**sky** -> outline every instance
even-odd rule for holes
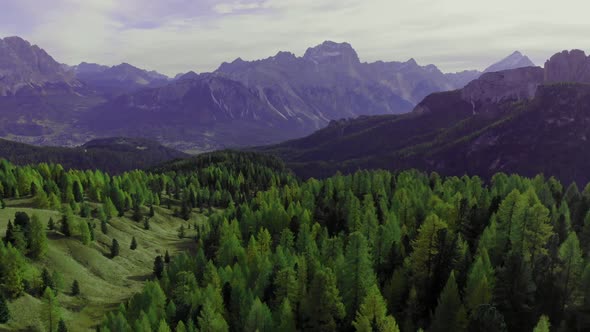
[[[256,60],[274,55],[279,51],[289,51],[301,57],[307,48],[328,40],[351,43],[363,62],[382,61],[405,61],[412,57],[421,65],[434,64],[446,72],[474,69],[482,69],[517,50],[529,56],[536,64],[541,65],[553,54],[565,49],[590,50],[590,22],[587,18],[590,3],[586,0],[483,0],[123,0],[0,0],[0,38],[16,35],[42,47],[58,61],[72,65],[83,61],[111,65],[126,62],[145,69],[155,70],[168,75],[189,71],[202,72],[213,71],[224,61],[230,62],[239,57],[245,60]]]

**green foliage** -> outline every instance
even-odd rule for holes
[[[0,324],[4,324],[8,322],[11,318],[11,316],[6,300],[4,296],[0,295]]]
[[[542,315],[539,320],[533,331],[534,332],[550,332],[550,323],[548,317],[544,315]]]
[[[43,294],[43,305],[42,318],[46,326],[48,331],[54,331],[56,330],[61,319],[61,311],[59,302],[51,288],[46,288]]]
[[[135,236],[133,236],[132,239],[130,246],[131,251],[132,250],[135,250],[137,247],[137,242]]]
[[[465,331],[467,327],[467,316],[466,311],[461,301],[459,294],[458,287],[456,283],[454,272],[451,272],[447,282],[440,296],[433,319],[431,327],[429,331],[437,332],[452,331]]]
[[[357,331],[364,331],[368,332],[372,331],[389,332],[400,332],[399,328],[393,316],[387,314],[387,307],[385,301],[381,295],[378,287],[374,284],[369,290],[356,315],[355,321],[352,323],[356,330]]]
[[[74,296],[78,296],[80,293],[80,288],[78,280],[74,280],[72,284],[71,291],[71,295]]]
[[[113,258],[119,255],[120,250],[118,241],[115,239],[113,239],[112,242],[111,246],[110,251],[111,258]]]

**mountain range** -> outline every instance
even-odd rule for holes
[[[223,63],[215,72],[198,74],[190,72],[172,79],[153,71],[144,70],[125,63],[111,67],[83,62],[75,66],[63,66],[40,48],[17,37],[7,37],[0,42],[0,137],[34,144],[75,146],[94,138],[116,136],[139,136],[157,140],[169,146],[188,151],[201,151],[221,148],[269,144],[306,135],[327,125],[331,120],[369,115],[406,113],[432,92],[455,90],[482,74],[477,71],[444,74],[435,65],[419,66],[414,59],[403,62],[361,62],[355,50],[347,43],[326,42],[308,49],[301,58],[285,51],[258,61],[244,61],[239,58],[230,63]],[[517,52],[492,67],[526,66],[533,64],[524,56]]]
[[[299,174],[306,177],[331,175],[337,171],[348,172],[366,168],[381,168],[393,170],[412,168],[438,172],[445,175],[479,175],[487,179],[497,172],[516,173],[528,176],[543,173],[548,176],[555,176],[566,182],[574,181],[580,184],[590,182],[590,177],[586,171],[590,166],[588,142],[590,135],[590,59],[582,51],[574,50],[559,53],[551,57],[543,67],[529,67],[486,73],[459,90],[431,94],[415,107],[412,112],[401,115],[388,115],[333,121],[325,128],[307,137],[260,149],[281,156]]]

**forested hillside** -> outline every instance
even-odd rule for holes
[[[99,171],[66,171],[55,165],[16,167],[6,162],[0,163],[0,187],[5,202],[10,206],[28,196],[30,207],[60,211],[46,229],[36,216],[15,215],[0,246],[0,275],[4,300],[0,302],[0,317],[12,331],[15,304],[25,296],[43,299],[34,315],[41,326],[75,330],[77,313],[66,315],[54,310],[54,299],[64,300],[63,287],[54,286],[49,275],[63,273],[58,266],[48,266],[44,273],[37,263],[47,257],[46,242],[68,237],[92,246],[93,236],[115,221],[153,230],[159,216],[176,223],[179,238],[191,238],[183,249],[169,255],[154,250],[146,264],[150,272],[142,292],[134,295],[101,320],[94,321],[102,331],[498,331],[561,331],[585,331],[590,323],[590,186],[580,191],[576,185],[565,186],[553,178],[509,176],[499,172],[487,184],[477,177],[440,177],[436,173],[365,171],[318,180],[299,181],[274,157],[221,151],[148,171],[135,171],[112,177]],[[133,257],[136,252],[113,240],[104,252],[111,259]],[[73,283],[67,297],[76,293]]]

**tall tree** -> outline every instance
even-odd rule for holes
[[[369,332],[373,331],[386,332],[400,332],[399,328],[393,316],[387,314],[387,307],[385,301],[382,296],[377,285],[373,285],[368,292],[356,315],[356,317],[352,324],[357,331]]]
[[[60,319],[60,306],[58,301],[52,289],[48,287],[45,290],[43,294],[43,301],[44,305],[43,310],[43,319],[46,324],[48,332],[52,332],[57,331],[58,323]]]
[[[32,214],[30,228],[28,235],[29,250],[29,254],[32,258],[36,259],[42,257],[46,253],[47,249],[47,239],[45,230],[45,226],[41,222],[39,218],[36,214]]]
[[[353,232],[349,237],[348,244],[345,253],[344,269],[342,271],[342,279],[343,299],[350,317],[353,317],[355,313],[359,308],[370,287],[376,283],[375,275],[372,266],[372,259],[369,251],[369,247],[366,238],[359,232]]]
[[[454,272],[451,272],[447,282],[439,298],[438,306],[436,308],[431,326],[429,331],[433,332],[458,331],[465,331],[467,326],[467,316],[466,311],[461,301],[456,281]]]
[[[308,298],[306,306],[309,311],[310,321],[310,329],[317,331],[332,331],[337,330],[338,322],[344,318],[346,314],[344,305],[341,300],[338,288],[336,284],[336,277],[330,268],[325,268],[316,272],[311,284],[309,293],[311,298]]]

